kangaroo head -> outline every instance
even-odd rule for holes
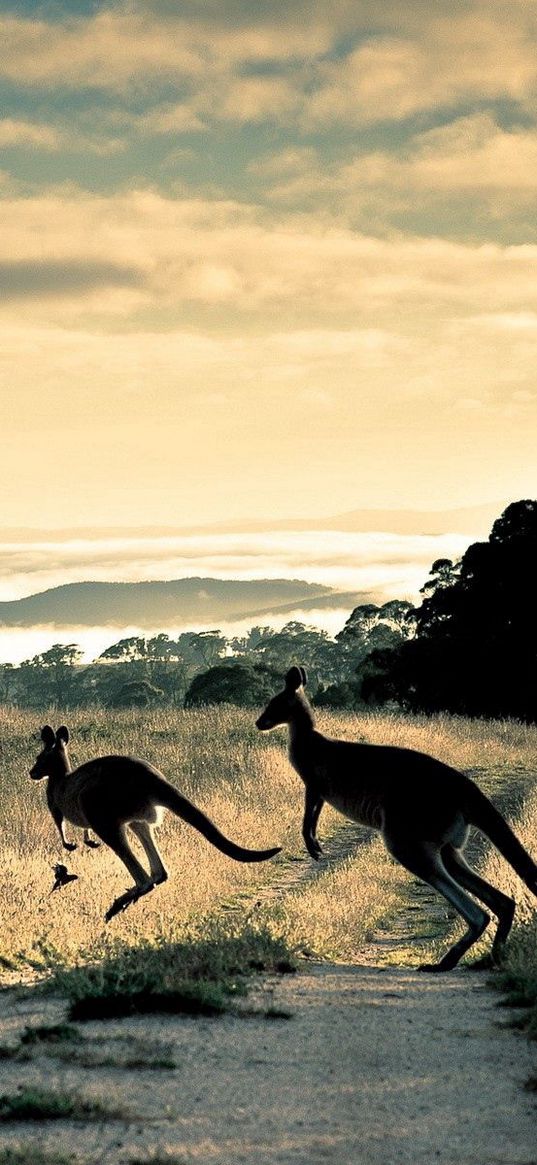
[[[307,681],[305,668],[294,666],[287,673],[285,679],[285,686],[283,690],[271,699],[266,708],[256,722],[256,727],[263,732],[291,721],[297,707],[301,702],[301,695],[298,690],[305,688]]]
[[[41,729],[41,739],[44,746],[29,774],[34,781],[64,773],[68,769],[67,746],[69,739],[69,732],[66,726],[60,726],[56,733],[50,726],[46,725]]]

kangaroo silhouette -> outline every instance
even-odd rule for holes
[[[43,748],[30,772],[30,777],[36,781],[48,776],[47,801],[65,849],[70,851],[77,848],[75,843],[67,842],[64,829],[64,819],[76,826],[83,827],[85,844],[92,844],[88,831],[92,831],[116,853],[134,879],[135,885],[114,901],[105,915],[106,922],[168,878],[168,874],[154,840],[152,826],[160,824],[163,809],[167,809],[195,828],[218,850],[238,862],[262,862],[280,852],[281,846],[260,850],[243,848],[227,838],[204,813],[178,791],[159,771],[146,761],[126,756],[104,756],[93,759],[72,770],[68,754],[69,730],[63,725],[55,732],[48,724],[41,731]],[[149,875],[131,850],[126,833],[127,825],[138,838],[148,858],[150,869]]]
[[[305,669],[294,666],[286,673],[284,690],[275,696],[255,723],[262,732],[286,723],[289,728],[289,760],[306,785],[303,836],[308,852],[317,861],[323,852],[315,834],[323,803],[328,802],[347,817],[379,831],[390,854],[407,869],[441,893],[464,919],[469,929],[436,964],[423,964],[419,970],[441,972],[452,969],[485,931],[491,917],[468,895],[472,894],[489,908],[499,921],[492,945],[492,961],[497,962],[512,925],[516,902],[480,877],[466,862],[463,853],[471,824],[487,836],[532,892],[537,896],[537,866],[500,813],[467,775],[426,754],[405,748],[344,741],[327,737],[316,730],[312,709],[303,690],[307,681]]]

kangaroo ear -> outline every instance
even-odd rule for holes
[[[60,741],[66,744],[69,742],[69,729],[65,726],[60,726],[57,731],[56,736],[57,741]]]
[[[46,747],[52,747],[56,740],[56,736],[54,731],[51,726],[47,725],[41,729],[41,739]]]
[[[287,672],[285,679],[285,686],[290,691],[295,691],[302,685],[302,678],[301,671],[298,667],[294,666]]]
[[[307,675],[306,670],[302,667],[300,667],[299,670],[301,674],[302,680],[302,686],[306,688],[307,682]]]

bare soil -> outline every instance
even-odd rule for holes
[[[69,1121],[0,1125],[0,1144],[62,1152],[73,1162],[202,1162],[206,1165],[358,1165],[537,1165],[537,1094],[524,1088],[529,1077],[537,1075],[537,1047],[506,1024],[514,1013],[498,1008],[498,998],[481,976],[462,969],[436,977],[378,962],[392,956],[392,939],[387,935],[364,953],[364,965],[305,965],[297,975],[261,982],[246,1006],[286,1010],[290,1018],[269,1018],[262,1014],[216,1018],[140,1017],[112,1022],[78,1025],[84,1040],[103,1040],[112,1058],[128,1036],[150,1048],[159,1040],[172,1045],[175,1070],[84,1066],[39,1053],[23,1064],[9,1059],[0,1062],[1,1092],[32,1084],[80,1094],[117,1108],[121,1118],[80,1124]],[[21,1000],[11,989],[0,994],[0,1044],[15,1043],[25,1025],[61,1022],[65,1017],[65,1003],[35,995]]]

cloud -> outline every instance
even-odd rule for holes
[[[162,536],[83,537],[55,540],[53,535],[34,541],[4,541],[1,546],[0,569],[0,595],[3,601],[34,593],[62,583],[80,581],[136,581],[190,577],[249,579],[298,578],[344,591],[376,590],[391,597],[397,593],[416,594],[434,558],[461,555],[468,543],[468,537],[458,534],[429,536],[377,533],[359,534],[331,531],[298,529],[290,531],[204,533]]]
[[[394,225],[408,234],[412,226],[425,234],[456,238],[532,239],[536,237],[533,211],[537,184],[537,130],[527,127],[504,130],[490,114],[476,113],[412,136],[396,147],[361,152],[347,162],[339,157],[327,164],[322,152],[311,149],[289,149],[257,161],[249,167],[255,181],[265,183],[265,196],[275,207],[306,208],[340,222],[388,236]]]
[[[91,153],[103,156],[119,152],[124,148],[125,143],[117,137],[89,134],[65,127],[13,118],[0,119],[0,146],[5,148],[35,150],[51,153],[71,152],[78,153]]]
[[[150,134],[179,134],[203,131],[206,127],[201,117],[185,102],[179,103],[166,103],[154,108],[141,116],[135,117],[131,120],[131,126],[139,132]]]
[[[54,152],[62,148],[63,141],[61,133],[52,126],[9,118],[0,119],[0,145],[7,148],[20,146]]]
[[[536,100],[535,15],[522,5],[506,1],[493,6],[477,0],[473,3],[385,5],[339,3],[329,5],[273,4],[249,11],[245,5],[211,7],[128,4],[100,9],[86,18],[50,22],[5,16],[0,24],[4,47],[0,72],[18,84],[97,89],[121,93],[134,86],[143,93],[149,83],[188,90],[180,105],[198,114],[203,107],[216,120],[288,122],[304,128],[401,120],[439,106],[457,108],[469,101],[506,99],[524,103]],[[260,65],[273,72],[273,77],[256,75]]]
[[[112,286],[129,287],[137,287],[143,280],[142,272],[132,267],[105,261],[77,260],[58,261],[35,259],[9,262],[8,260],[0,261],[0,290],[4,303],[29,296],[38,297],[83,295],[87,292]]]
[[[229,201],[166,198],[150,190],[97,198],[69,191],[37,198],[3,200],[3,262],[12,282],[23,289],[67,285],[73,292],[100,283],[140,289],[155,309],[189,304],[228,306],[233,313],[259,316],[268,331],[273,330],[282,307],[292,312],[288,322],[294,330],[314,321],[315,326],[338,315],[340,329],[360,319],[360,327],[383,326],[397,308],[398,329],[408,315],[422,309],[427,320],[439,312],[454,315],[526,311],[533,299],[536,246],[467,245],[436,239],[405,238],[391,239],[374,238],[303,215],[268,220],[261,210]]]

